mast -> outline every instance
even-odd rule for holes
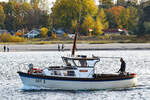
[[[76,27],[75,35],[72,49],[72,56],[76,55],[75,54],[75,52],[76,46],[77,36],[79,32],[79,29],[80,21],[82,6],[80,9],[79,17]],[[82,3],[80,0],[80,5]]]
[[[75,54],[76,44],[78,32],[78,28],[77,26],[74,39],[72,51],[72,56],[76,55]]]

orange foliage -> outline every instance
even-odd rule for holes
[[[25,35],[21,32],[16,32],[15,35],[18,36],[22,36]]]
[[[17,1],[15,4],[15,8],[19,8],[20,5]]]
[[[53,39],[56,39],[57,38],[55,33],[53,33],[52,36]]]
[[[0,41],[3,42],[21,42],[25,41],[24,38],[16,36],[13,36],[7,33],[3,33],[5,34],[0,35]]]
[[[113,14],[117,23],[118,27],[118,28],[122,28],[121,21],[122,11],[123,13],[124,7],[120,6],[116,6],[111,8],[108,10],[108,11]]]
[[[122,10],[125,8],[121,6],[116,6],[111,8],[110,7],[109,12],[110,12],[115,16],[121,16],[122,12]]]
[[[38,2],[34,3],[34,8],[37,9],[38,9],[38,3],[36,3]]]
[[[67,37],[69,35],[66,33],[64,33],[64,37]]]

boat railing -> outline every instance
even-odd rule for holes
[[[123,57],[106,57],[94,56],[95,57],[100,58],[98,59],[104,58],[102,59],[108,58],[115,59],[119,59]]]

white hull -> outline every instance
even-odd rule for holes
[[[66,81],[60,80],[56,80],[44,79],[32,78],[20,76],[22,81],[25,86],[33,86],[41,88],[57,89],[68,90],[89,90],[102,89],[106,89],[121,88],[126,88],[136,86],[137,78],[135,77],[131,79],[117,80],[101,81],[76,81],[64,80]]]

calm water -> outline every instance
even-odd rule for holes
[[[61,60],[61,56],[66,55],[66,56],[70,54],[70,52],[22,52],[18,52],[0,53],[0,100],[149,100],[150,98],[150,51],[145,51],[141,50],[143,51],[95,51],[77,52],[77,54],[85,54],[91,56],[92,54],[103,57],[103,56],[112,57],[118,56],[119,57],[123,57],[126,62],[127,66],[127,71],[129,72],[133,72],[138,74],[138,86],[133,88],[123,89],[108,90],[90,91],[57,91],[45,89],[43,90],[39,90],[39,89],[32,91],[24,91],[21,89],[22,85],[21,81],[17,73],[16,72],[20,70],[26,70],[29,63],[33,63],[36,66],[43,68],[43,67],[47,67],[51,65],[63,65],[63,63]],[[101,59],[101,62],[96,65],[97,73],[109,73],[116,72],[120,68],[120,64],[119,59]]]

